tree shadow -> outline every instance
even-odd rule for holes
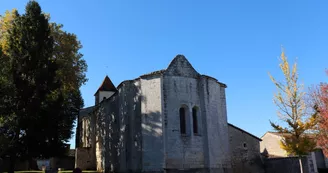
[[[138,172],[142,170],[143,166],[143,156],[146,157],[150,154],[143,154],[146,152],[154,149],[160,145],[162,146],[162,118],[160,112],[148,112],[142,115],[142,103],[147,101],[146,97],[141,94],[140,81],[134,81],[125,81],[120,84],[118,92],[109,98],[101,102],[96,108],[94,112],[96,126],[95,131],[96,162],[98,170],[104,170],[107,172],[124,172],[129,171]],[[156,151],[151,154],[163,154],[162,151]],[[146,146],[142,147],[144,143]]]
[[[79,112],[78,125],[76,133],[76,142],[77,140],[76,147],[77,145],[76,150],[75,164],[82,169],[90,170],[94,170],[96,168],[95,155],[95,118],[94,114],[95,106],[85,108]]]

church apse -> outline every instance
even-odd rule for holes
[[[94,127],[94,139],[92,138],[90,151],[94,151],[95,165],[99,171],[112,172],[137,172],[165,173],[187,172],[210,173],[232,172],[227,116],[225,90],[226,85],[209,76],[199,74],[183,55],[177,55],[165,70],[161,70],[143,75],[133,80],[128,80],[121,82],[116,89],[107,76],[95,95],[96,104],[88,115],[91,119],[89,127]],[[101,100],[101,92],[105,92],[109,95]],[[84,117],[80,114],[79,118]]]

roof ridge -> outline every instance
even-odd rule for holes
[[[227,123],[228,125],[237,129],[253,137],[254,138],[259,139],[257,140],[262,141],[262,139],[254,135],[249,132],[234,125],[230,123]]]

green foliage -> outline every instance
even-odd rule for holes
[[[87,66],[79,51],[82,46],[75,35],[62,30],[62,25],[54,23],[48,23],[50,15],[43,14],[41,8],[38,3],[34,1],[30,1],[27,5],[24,14],[20,16],[17,11],[7,12],[0,20],[0,97],[4,99],[0,99],[0,129],[7,133],[0,134],[0,140],[9,141],[13,144],[5,151],[5,154],[16,152],[19,157],[44,157],[59,156],[66,153],[66,147],[65,143],[71,138],[73,131],[73,125],[79,110],[83,105],[83,100],[79,89],[87,80],[85,74]]]
[[[47,96],[60,87],[60,83],[55,78],[57,66],[52,59],[54,42],[51,36],[48,20],[45,17],[41,12],[40,6],[36,2],[32,1],[26,5],[26,13],[23,15],[14,19],[12,27],[9,29],[7,54],[9,61],[9,71],[8,76],[12,78],[12,84],[13,88],[9,93],[13,93],[12,98],[14,107],[12,111],[16,115],[17,123],[18,123],[15,128],[15,135],[17,139],[21,133],[19,142],[20,144],[21,154],[30,157],[34,157],[39,155],[39,149],[42,148],[42,144],[47,140],[42,129],[40,129],[39,125],[42,120],[47,120],[47,115],[43,114],[47,108],[44,100],[46,100]]]
[[[304,98],[305,93],[302,90],[302,86],[298,82],[297,66],[296,62],[291,69],[284,52],[282,52],[281,57],[282,63],[279,65],[283,73],[285,81],[283,82],[278,82],[270,75],[271,79],[276,86],[278,90],[278,92],[275,96],[274,102],[279,109],[278,116],[288,125],[285,127],[283,127],[270,121],[270,123],[274,130],[282,134],[284,139],[281,142],[281,147],[286,150],[288,154],[296,156],[306,155],[307,153],[312,151],[315,147],[316,143],[313,139],[313,135],[305,134],[314,129],[317,123],[317,115],[316,113],[308,115],[305,109],[306,108]]]
[[[11,12],[7,10],[4,16],[0,16],[0,47],[2,47],[2,50],[5,55],[6,53],[6,52],[8,48],[8,37],[9,33],[8,31],[12,28],[13,22],[14,19],[19,16],[19,15],[16,9],[13,9]]]
[[[86,62],[82,59],[83,55],[79,51],[82,47],[81,43],[77,39],[75,34],[68,33],[62,30],[63,25],[54,23],[51,23],[50,26],[52,33],[52,35],[55,41],[54,48],[54,55],[56,63],[58,63],[61,68],[57,72],[58,76],[60,76],[60,79],[64,81],[63,83],[64,85],[63,89],[67,92],[70,90],[75,90],[79,88],[83,84],[87,81],[85,74],[87,67]],[[50,18],[50,15],[47,16]]]

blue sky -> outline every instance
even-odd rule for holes
[[[107,74],[117,86],[121,81],[135,78],[142,74],[165,68],[177,54],[184,54],[198,72],[209,75],[228,85],[226,92],[227,99],[228,121],[233,124],[240,127],[253,134],[260,137],[267,131],[272,129],[269,124],[269,120],[279,122],[276,115],[277,110],[272,100],[275,89],[268,76],[269,71],[278,79],[283,79],[278,66],[281,44],[285,47],[287,56],[291,59],[298,57],[299,72],[300,78],[306,87],[327,81],[325,70],[328,66],[328,6],[328,2],[321,0],[312,1],[280,0],[269,1],[257,0],[202,1],[188,0],[148,0],[128,1],[124,0],[116,1],[98,0],[94,1],[86,0],[58,0],[54,1],[44,0],[38,0],[44,12],[50,13],[53,21],[63,24],[65,30],[76,34],[83,45],[82,52],[88,65],[87,76],[90,80],[81,88],[86,107],[95,104],[93,95]],[[0,0],[0,14],[15,7],[23,14],[27,0]],[[74,148],[74,138],[72,142]]]

